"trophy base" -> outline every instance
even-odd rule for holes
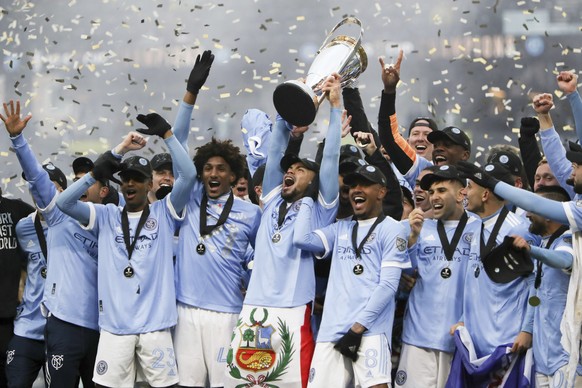
[[[290,124],[300,127],[309,125],[314,121],[317,111],[317,107],[314,101],[316,97],[315,93],[305,84],[299,81],[291,80],[283,83],[277,86],[274,92],[273,97],[274,106],[281,117]]]

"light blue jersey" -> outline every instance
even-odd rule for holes
[[[416,180],[421,171],[429,167],[433,166],[433,163],[425,158],[417,155],[413,165],[407,173],[403,175],[403,176],[410,188],[414,188],[416,184]]]
[[[48,174],[38,162],[22,134],[12,139],[13,146],[30,186],[30,191],[49,228],[47,238],[48,264],[43,303],[50,313],[63,321],[98,331],[97,285],[97,237],[95,233],[83,229],[76,220],[66,215],[56,207],[57,191]]]
[[[534,308],[533,345],[534,358],[536,371],[545,375],[551,376],[561,367],[568,363],[569,356],[560,343],[562,334],[560,328],[561,321],[565,308],[570,277],[569,271],[542,264],[542,281],[537,291],[537,295],[541,301],[540,305]],[[568,231],[556,239],[548,249],[567,252],[573,256],[572,241],[572,234]],[[549,240],[549,236],[542,240],[541,246],[545,247]]]
[[[200,209],[204,188],[203,182],[197,180],[191,193],[183,223],[180,229],[179,246],[175,269],[176,295],[179,302],[196,307],[226,313],[239,313],[242,307],[243,299],[241,288],[246,277],[246,267],[247,249],[254,244],[261,217],[260,207],[235,197],[230,213],[224,224],[218,227],[208,235],[202,238],[200,234]],[[207,207],[208,225],[216,225],[230,192],[217,199],[209,198]],[[199,242],[205,246],[203,254],[198,254],[196,249]]]
[[[44,340],[44,331],[46,319],[41,312],[41,305],[45,284],[45,278],[41,275],[46,273],[46,268],[47,264],[38,239],[34,223],[37,212],[34,212],[27,217],[20,220],[16,226],[16,233],[21,248],[25,254],[27,259],[27,276],[22,301],[17,309],[17,314],[14,323],[14,334],[23,337],[36,340]],[[47,233],[47,225],[43,220],[41,224],[45,238]]]
[[[478,358],[492,353],[498,346],[513,343],[517,335],[522,331],[531,332],[531,322],[525,322],[525,314],[530,288],[534,279],[533,272],[530,276],[518,278],[506,284],[496,283],[489,279],[484,269],[481,261],[480,244],[481,238],[475,238],[472,244],[470,265],[466,273],[465,286],[465,295],[463,305],[463,313],[464,323],[472,337]],[[527,230],[528,226],[521,217],[509,212],[497,234],[495,246],[500,244],[506,235],[516,235],[524,237],[527,241],[531,241]],[[483,220],[485,241],[488,242],[491,232],[500,213],[499,211],[493,215]]]
[[[180,219],[167,196],[164,200],[158,201],[150,205],[150,214],[141,230],[130,261],[127,252],[121,227],[122,208],[112,205],[98,205],[90,204],[91,214],[87,229],[96,231],[99,235],[99,326],[108,332],[119,335],[145,333],[164,329],[174,326],[177,320],[173,271],[172,250],[175,221]],[[128,213],[130,235],[132,242],[141,213]],[[135,274],[131,277],[125,277],[125,271],[129,265]]]
[[[332,261],[326,295],[324,312],[317,338],[317,342],[336,342],[357,322],[367,328],[365,335],[385,334],[387,338],[391,337],[395,303],[395,296],[402,268],[410,268],[410,262],[406,251],[407,239],[405,228],[392,218],[388,217],[378,224],[361,247],[361,255],[357,258],[352,241],[352,232],[357,222],[350,220],[341,220],[324,228],[317,230],[311,234],[299,233],[296,238],[299,247],[323,254],[322,257],[330,257]],[[367,235],[377,218],[358,221],[357,238],[356,242],[358,247]],[[300,230],[310,233],[302,210],[296,225],[296,233]],[[311,241],[310,247],[304,245]]]
[[[409,254],[414,267],[418,269],[418,278],[410,294],[404,317],[402,339],[404,343],[418,347],[453,353],[454,349],[454,339],[449,333],[450,327],[461,319],[465,277],[470,258],[474,253],[473,242],[479,239],[481,224],[480,220],[468,212],[468,219],[451,260],[447,260],[439,236],[436,219],[425,219],[416,244],[409,248]],[[448,241],[451,242],[460,221],[443,221]]]

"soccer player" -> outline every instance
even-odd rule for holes
[[[449,333],[450,326],[458,321],[462,314],[462,304],[466,271],[471,253],[471,243],[474,238],[478,238],[481,224],[478,218],[469,214],[463,209],[464,189],[464,181],[454,166],[443,165],[423,177],[420,183],[423,190],[427,190],[433,211],[433,219],[424,218],[424,212],[418,208],[413,210],[409,216],[410,232],[408,239],[409,253],[413,268],[418,271],[418,277],[409,297],[404,318],[400,362],[395,379],[395,387],[443,387],[448,376],[455,344]]]
[[[152,169],[152,189],[148,194],[148,199],[150,203],[152,203],[160,199],[162,199],[171,191],[175,181],[173,173],[173,167],[171,155],[168,153],[160,153],[153,156],[150,162]]]
[[[22,133],[31,117],[20,118],[20,102],[4,104],[5,116],[1,117],[5,124],[17,156],[29,185],[35,204],[48,224],[47,245],[47,274],[43,299],[43,307],[48,315],[45,329],[47,380],[54,386],[71,387],[76,385],[79,375],[84,386],[90,386],[99,336],[97,286],[97,238],[95,233],[83,229],[76,221],[59,210],[55,204],[59,190],[66,188],[66,176],[50,175],[36,159],[30,147]],[[56,186],[51,179],[58,181]],[[86,190],[79,194],[79,198]]]
[[[336,73],[324,83],[322,90],[328,92],[331,108],[329,128],[327,132],[321,167],[313,160],[291,156],[282,159],[289,137],[289,130],[283,120],[278,118],[271,136],[263,186],[264,210],[257,236],[253,272],[237,326],[234,330],[229,353],[227,359],[229,378],[224,386],[230,387],[256,382],[267,383],[275,381],[278,387],[306,387],[313,348],[313,340],[310,329],[311,303],[315,295],[315,284],[312,254],[293,247],[293,230],[302,199],[309,195],[317,199],[314,207],[313,228],[322,227],[333,222],[335,217],[339,187],[337,178],[339,157],[341,104],[340,76]]]
[[[96,205],[77,200],[82,193],[97,180],[108,177],[119,168],[119,159],[110,152],[105,153],[95,164],[93,171],[76,182],[61,194],[57,201],[58,207],[77,220],[88,229],[98,233],[99,241],[98,269],[99,301],[99,325],[101,330],[93,380],[97,386],[114,387],[131,387],[135,383],[137,364],[146,380],[152,387],[167,387],[177,383],[178,379],[170,330],[176,323],[177,317],[175,301],[172,249],[176,221],[182,220],[182,214],[195,178],[194,168],[187,154],[173,135],[170,125],[159,115],[153,113],[146,116],[138,115],[137,119],[149,128],[140,130],[143,134],[162,136],[172,156],[177,177],[172,192],[162,200],[149,205],[147,195],[152,187],[152,174],[149,160],[139,156],[128,157],[120,166],[121,190],[126,203],[124,207]],[[117,148],[123,151],[139,149],[145,145],[145,138],[136,139],[129,134]]]
[[[387,180],[377,167],[365,164],[345,176],[344,183],[350,187],[349,199],[353,208],[354,216],[315,231],[310,230],[313,201],[309,198],[303,199],[296,224],[293,238],[295,247],[313,252],[324,257],[332,257],[330,274],[323,317],[311,366],[309,387],[338,387],[345,386],[354,379],[366,387],[391,387],[390,342],[394,312],[394,300],[402,269],[410,266],[406,250],[406,233],[404,227],[392,218],[383,214],[383,199],[387,192]]]

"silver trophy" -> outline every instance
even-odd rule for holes
[[[341,88],[346,87],[354,83],[357,78],[367,67],[367,56],[361,44],[363,30],[360,20],[354,17],[347,17],[341,21],[332,29],[319,49],[313,62],[310,67],[304,83],[296,80],[287,81],[277,86],[273,95],[273,99],[276,110],[286,121],[296,126],[307,126],[314,121],[319,106],[326,96],[321,89],[324,82],[332,73],[337,72],[341,77]],[[332,37],[335,31],[346,24],[355,24],[361,28],[357,38],[345,35],[339,35]]]

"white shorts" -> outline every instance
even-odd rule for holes
[[[189,306],[179,303],[177,307],[178,315],[178,320],[173,336],[176,359],[179,369],[179,385],[193,387],[193,386],[204,387],[208,379],[210,387],[220,387],[224,386],[226,363],[226,356],[230,345],[232,333],[238,318],[238,314],[224,313],[207,310]]]
[[[144,380],[154,387],[166,387],[178,383],[178,373],[174,356],[174,352],[170,329],[135,335],[117,335],[101,330],[96,359],[93,380],[96,384],[110,387],[133,388],[136,378],[137,368],[143,375]]]
[[[244,305],[237,324],[233,332],[230,351],[227,356],[227,376],[224,387],[229,388],[244,386],[261,386],[269,384],[275,385],[280,388],[293,388],[306,387],[314,345],[310,322],[311,310],[310,305],[301,306],[292,308],[278,308]]]
[[[422,348],[403,343],[398,370],[395,377],[395,387],[410,387],[414,388],[419,387],[431,387],[440,388],[445,387],[450,371],[453,353],[449,353],[432,349]]]
[[[358,360],[354,363],[334,348],[335,343],[327,342],[320,342],[316,344],[315,350],[310,370],[308,388],[314,388],[343,387],[352,386],[365,388],[380,384],[387,384],[391,387],[391,361],[389,344],[385,335],[362,336],[362,340],[358,353]]]
[[[565,365],[558,369],[554,374],[550,376],[539,373],[535,373],[535,388],[567,388],[566,373],[567,365]],[[582,388],[582,376],[576,375],[574,382],[574,388]]]

